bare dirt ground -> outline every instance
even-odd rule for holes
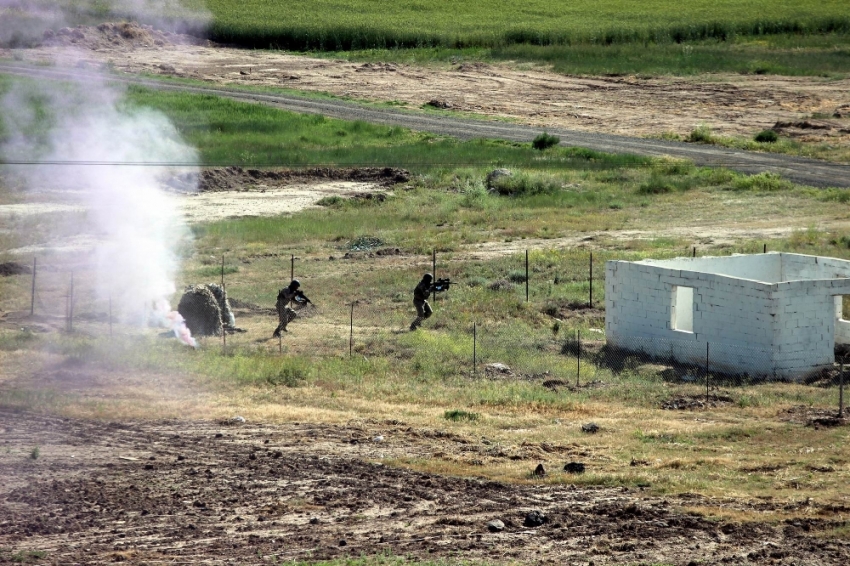
[[[515,120],[528,125],[634,136],[657,136],[671,131],[685,137],[697,126],[708,125],[716,134],[749,136],[780,123],[783,133],[808,142],[850,143],[850,79],[838,80],[818,78],[721,74],[687,78],[589,77],[560,75],[543,69],[520,70],[512,64],[463,63],[449,67],[427,67],[377,63],[355,63],[260,50],[247,50],[209,44],[190,37],[165,34],[133,24],[68,29],[46,40],[42,47],[17,51],[0,50],[0,57],[14,57],[27,61],[53,60],[67,56],[67,46],[77,47],[69,63],[76,66],[109,66],[120,71],[192,78],[223,84],[284,87],[373,101],[402,103],[415,109],[431,101],[453,110]],[[833,118],[811,120],[812,113]]]
[[[318,559],[386,553],[424,559],[461,556],[466,560],[585,564],[672,563],[846,564],[850,557],[850,543],[825,539],[820,534],[836,525],[824,519],[798,519],[775,525],[711,520],[682,508],[697,503],[691,495],[667,498],[644,497],[638,489],[584,488],[535,482],[515,486],[471,478],[451,478],[394,468],[382,462],[399,455],[427,457],[436,452],[468,453],[478,450],[475,441],[436,430],[412,428],[396,421],[350,423],[346,425],[189,422],[176,421],[108,423],[0,411],[0,428],[4,429],[0,459],[0,562],[24,551],[47,552],[40,562],[99,564],[117,562],[263,563],[277,559]],[[545,521],[534,527],[525,517],[539,510]],[[505,529],[493,533],[486,523],[500,519]],[[565,461],[570,460],[568,447],[561,452]],[[529,449],[530,468],[537,462]]]

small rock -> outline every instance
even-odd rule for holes
[[[586,423],[581,426],[581,430],[586,433],[593,434],[599,431],[600,428],[595,422]]]
[[[495,363],[490,363],[485,365],[485,372],[509,375],[512,373],[511,368],[506,365],[502,363],[497,362]]]
[[[538,527],[542,525],[547,522],[547,518],[541,511],[535,510],[528,513],[525,518],[523,524],[526,527]]]
[[[496,519],[488,522],[487,525],[487,529],[491,532],[500,532],[504,530],[505,524],[500,520]]]
[[[488,190],[494,190],[495,186],[499,179],[506,177],[510,177],[514,175],[509,169],[499,168],[501,169],[496,169],[487,174],[486,179],[486,186]]]
[[[314,525],[318,524],[319,523],[319,519],[315,517],[314,517],[309,520],[309,524]]]
[[[373,439],[372,438],[373,442],[377,442],[377,443],[385,441],[384,440],[384,436],[382,435],[377,435]]]
[[[570,462],[565,465],[564,469],[567,473],[574,474],[581,474],[585,472],[585,464],[578,462]]]
[[[339,541],[338,545],[341,547],[347,546],[347,541],[344,539],[343,539]]]
[[[246,421],[247,420],[243,417],[238,415],[231,419],[232,422],[237,423],[245,423]]]
[[[533,476],[539,477],[543,477],[546,475],[546,471],[542,463],[540,464],[538,464],[538,465],[532,473]]]

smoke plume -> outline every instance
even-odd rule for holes
[[[0,149],[0,156],[8,162],[34,160],[42,164],[14,167],[32,189],[47,187],[62,191],[64,199],[87,209],[96,234],[95,256],[98,297],[103,300],[110,299],[123,315],[138,320],[142,317],[174,330],[175,335],[187,344],[194,345],[181,316],[170,308],[167,301],[175,291],[175,278],[179,265],[178,250],[188,241],[189,233],[175,196],[163,189],[167,180],[179,174],[182,179],[196,179],[197,152],[183,141],[175,127],[163,114],[128,104],[123,89],[96,72],[87,71],[77,79],[61,83],[48,80],[14,82],[2,101],[5,140]],[[163,0],[114,3],[128,6],[160,6],[167,3]],[[76,57],[74,51],[67,50],[57,55],[65,66]]]

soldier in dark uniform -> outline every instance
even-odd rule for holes
[[[432,316],[433,310],[427,300],[433,290],[433,277],[431,273],[426,273],[413,291],[414,298],[413,303],[416,309],[417,315],[416,319],[411,323],[410,328],[411,331],[418,329],[424,320]]]
[[[276,307],[279,319],[279,324],[273,333],[273,337],[279,337],[281,331],[287,332],[287,325],[297,317],[297,311],[293,309],[289,306],[292,301],[305,304],[311,302],[300,290],[300,283],[296,278],[285,288],[280,290],[277,298]]]

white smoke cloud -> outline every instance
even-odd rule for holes
[[[16,171],[34,189],[49,188],[61,191],[65,200],[88,209],[88,220],[94,225],[97,242],[95,249],[98,297],[102,300],[110,299],[124,315],[138,318],[142,312],[156,316],[158,324],[172,329],[187,344],[194,345],[179,314],[169,308],[166,301],[175,291],[175,279],[179,266],[178,249],[188,240],[189,232],[175,196],[163,190],[166,179],[179,173],[182,178],[197,178],[198,153],[183,142],[174,125],[161,113],[125,104],[124,90],[91,71],[70,84],[48,81],[14,83],[2,102],[6,140],[0,150],[4,160],[36,160],[44,165],[17,166]],[[179,167],[160,166],[164,163],[188,165]],[[66,60],[73,52],[64,52]]]

